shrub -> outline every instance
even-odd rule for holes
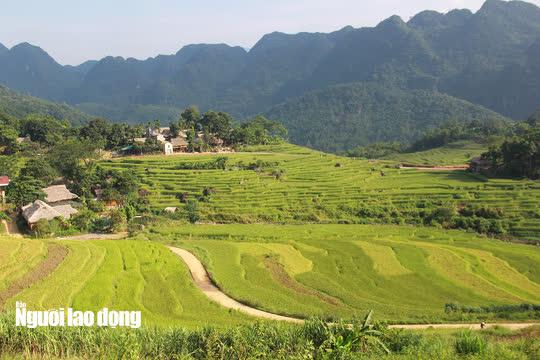
[[[195,224],[200,218],[198,207],[198,202],[193,200],[189,200],[186,205],[185,208],[187,214],[187,218],[190,223]]]
[[[189,193],[185,192],[180,193],[179,191],[175,196],[181,203],[186,203],[189,197]]]
[[[95,213],[89,210],[83,210],[78,213],[71,218],[71,224],[81,231],[87,231],[91,228],[92,224],[96,217]]]
[[[41,219],[35,224],[32,230],[33,234],[38,237],[44,237],[51,234],[51,230],[49,222],[45,219]]]
[[[0,212],[0,220],[10,220],[10,218],[5,212],[1,211]]]
[[[394,353],[403,353],[408,348],[418,347],[422,339],[422,335],[411,331],[397,330],[390,330],[384,337],[384,341],[390,351]]]
[[[483,353],[486,349],[487,343],[485,339],[479,335],[474,333],[471,330],[460,332],[454,344],[455,352],[461,355],[474,355]]]
[[[120,210],[113,210],[110,214],[109,216],[110,222],[109,232],[117,232],[121,231],[125,229],[126,221],[126,217],[124,212]]]

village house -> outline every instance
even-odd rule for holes
[[[173,155],[174,151],[173,148],[173,144],[170,142],[164,142],[163,146],[164,148],[164,154],[167,155]]]
[[[77,214],[75,213],[79,212],[70,205],[64,205],[52,206],[40,200],[36,200],[35,202],[27,205],[22,208],[22,215],[31,229],[41,220],[45,220],[49,221],[58,218],[70,219],[72,215]]]
[[[70,205],[74,200],[79,199],[77,195],[70,192],[65,185],[54,185],[41,190],[45,193],[45,202],[51,206],[66,205],[66,204]]]
[[[49,221],[55,218],[60,218],[69,219],[78,212],[73,206],[75,200],[79,198],[77,195],[70,192],[65,185],[56,185],[41,189],[45,194],[45,201],[37,200],[33,203],[27,205],[22,208],[22,215],[31,230],[37,222],[43,219]]]
[[[161,127],[159,128],[148,128],[146,132],[146,138],[153,138],[159,141],[160,142],[165,143],[171,136],[171,131],[169,127]]]
[[[5,204],[5,188],[10,184],[10,180],[8,176],[0,176],[0,199],[2,204]]]
[[[174,138],[171,139],[171,143],[173,147],[173,151],[176,152],[187,152],[188,148],[188,145],[187,138],[179,135],[178,137]]]

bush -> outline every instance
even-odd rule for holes
[[[487,343],[485,339],[479,335],[474,333],[471,330],[460,332],[454,344],[455,352],[461,355],[474,355],[483,353],[486,349]]]
[[[45,219],[41,219],[35,224],[32,230],[32,232],[35,236],[39,237],[43,237],[47,236],[51,234],[51,230],[49,222]]]
[[[182,203],[186,203],[189,197],[189,193],[185,192],[182,193],[178,192],[180,193],[176,193],[175,197]]]
[[[83,210],[78,213],[71,218],[71,224],[81,231],[87,231],[91,229],[93,221],[94,221],[96,217],[95,213],[89,210]]]
[[[10,218],[5,212],[1,211],[0,212],[0,220],[5,220],[9,221],[10,219]]]
[[[198,207],[198,202],[194,200],[189,200],[191,201],[188,201],[185,207],[186,212],[187,214],[187,218],[190,223],[195,224],[200,218]]]

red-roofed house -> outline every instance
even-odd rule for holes
[[[8,176],[0,176],[0,196],[2,203],[5,203],[5,187],[9,186],[10,180]]]

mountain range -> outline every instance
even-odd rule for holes
[[[250,50],[223,44],[202,44],[186,46],[173,55],[162,55],[144,60],[107,57],[98,61],[89,61],[77,66],[62,66],[40,48],[24,43],[9,49],[0,44],[0,83],[21,92],[59,102],[66,102],[94,115],[105,116],[118,121],[141,122],[158,117],[165,121],[178,115],[178,109],[193,104],[203,109],[218,109],[242,118],[259,113],[278,114],[286,126],[302,123],[294,112],[289,114],[283,109],[292,108],[295,101],[305,102],[305,97],[316,92],[332,92],[341,85],[369,86],[374,83],[388,91],[414,97],[429,94],[455,100],[451,102],[456,106],[474,104],[517,120],[524,119],[540,107],[540,7],[520,1],[487,0],[479,11],[456,10],[443,14],[432,11],[421,12],[406,22],[396,15],[373,27],[355,28],[349,26],[332,33],[267,34]],[[375,103],[373,122],[377,125],[377,115],[386,110]],[[309,109],[314,113],[337,114],[326,108]],[[296,138],[292,130],[292,140],[305,145],[309,139]],[[350,145],[358,145],[372,139],[353,141]],[[428,128],[440,120],[423,122]],[[401,127],[397,117],[391,126]],[[461,111],[457,110],[449,112],[448,117]],[[414,121],[416,112],[409,116]]]

